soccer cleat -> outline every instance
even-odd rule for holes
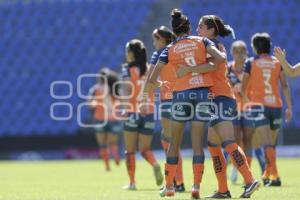
[[[231,174],[230,179],[233,184],[236,184],[238,176],[238,172],[236,168],[234,167],[233,166]]]
[[[135,191],[136,190],[136,186],[135,183],[131,183],[128,185],[126,185],[122,187],[122,189],[131,191]]]
[[[281,182],[280,178],[277,178],[277,179],[269,181],[269,183],[264,186],[268,187],[277,186],[277,187],[281,186],[282,183]]]
[[[191,191],[191,198],[194,199],[200,199],[200,193],[199,195],[200,191],[200,186],[198,185],[193,185]]]
[[[268,186],[268,185],[270,181],[270,179],[268,178],[262,178],[263,184],[264,186]]]
[[[160,166],[159,165],[155,165],[153,168],[154,174],[156,180],[156,184],[159,186],[162,185],[163,181],[163,177]]]
[[[160,196],[163,197],[168,196],[168,197],[176,195],[175,194],[175,190],[173,186],[168,186],[170,187],[164,186],[160,191]]]
[[[216,191],[213,193],[214,194],[204,197],[210,199],[210,198],[213,199],[224,199],[231,198],[231,194],[230,191],[225,192],[223,193]]]
[[[250,197],[260,186],[260,182],[258,180],[254,180],[252,183],[248,184],[245,186],[244,187],[245,189],[243,193],[240,197],[241,198],[250,198]]]
[[[185,192],[185,186],[183,182],[182,184],[178,185],[175,186],[175,191],[179,193],[181,193]]]

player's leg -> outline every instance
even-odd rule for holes
[[[274,169],[271,172],[272,179],[268,185],[269,186],[281,186],[281,181],[278,170],[276,158],[276,147],[278,135],[281,127],[282,121],[281,115],[282,113],[282,109],[280,108],[270,108],[271,119],[270,122],[271,133],[272,143],[275,153]]]
[[[243,122],[242,127],[243,137],[244,151],[246,155],[247,159],[247,161],[250,168],[251,166],[252,159],[253,153],[252,145],[253,135],[255,130],[254,125],[252,121],[243,117]]]
[[[119,144],[118,146],[119,139],[119,135],[111,132],[111,133],[108,134],[108,139],[109,149],[113,157],[116,164],[117,165],[121,164],[120,163]]]
[[[255,156],[259,163],[260,169],[261,169],[261,173],[263,174],[265,170],[265,166],[266,164],[264,152],[262,146],[263,146],[262,143],[261,135],[257,133],[256,128],[255,129],[253,134],[252,143],[252,147],[254,150]]]
[[[218,184],[218,188],[213,194],[206,197],[207,198],[229,198],[232,196],[231,195],[228,188],[226,170],[227,166],[225,157],[222,151],[221,144],[222,143],[220,138],[217,134],[214,129],[210,127],[208,131],[208,148],[213,164],[214,170],[217,180]]]
[[[138,131],[139,133],[138,144],[139,150],[142,156],[153,168],[154,173],[157,185],[161,185],[163,181],[163,177],[160,166],[157,161],[154,154],[151,149],[151,146],[154,129],[155,126],[154,121],[154,116],[153,114],[149,114],[145,116],[140,116],[141,119],[140,124]]]
[[[109,158],[109,151],[108,147],[107,136],[108,134],[104,132],[99,132],[97,133],[96,134],[96,138],[99,148],[99,154],[100,158],[104,161],[105,165],[105,167],[106,171],[110,171]]]
[[[236,143],[243,149],[244,144],[243,143],[243,137],[240,123],[241,119],[235,119],[238,120],[238,123],[234,121],[233,120],[234,128],[234,134]],[[232,165],[232,169],[230,177],[231,182],[234,184],[237,182],[238,174],[238,170],[233,166]],[[229,157],[228,153],[225,151],[228,156]]]
[[[260,183],[256,180],[255,180],[249,167],[247,161],[246,157],[243,151],[237,144],[234,137],[234,130],[232,120],[234,117],[234,111],[236,105],[234,100],[226,97],[218,97],[214,100],[217,105],[221,114],[218,118],[211,123],[212,126],[220,137],[222,141],[222,146],[225,150],[230,156],[233,164],[238,170],[243,177],[246,185],[244,193],[240,196],[243,198],[250,197],[253,192],[258,189]],[[230,121],[230,117],[233,117],[231,120]]]
[[[205,122],[197,121],[192,121],[191,126],[191,140],[193,152],[193,178],[194,178],[193,182],[193,186],[192,190],[196,190],[192,191],[192,197],[194,197],[198,196],[199,198],[199,193],[200,185],[202,181],[202,178],[204,170],[204,159],[205,161],[204,152],[204,147],[203,147],[205,132]],[[195,193],[194,195],[193,192]]]
[[[161,120],[162,127],[163,129],[161,138],[161,142],[165,152],[167,153],[170,143],[171,137],[171,120],[170,118],[162,117]],[[175,181],[174,183],[176,192],[184,192],[185,190],[185,188],[183,179],[183,175],[182,158],[181,154],[179,151],[178,160],[178,164],[176,172]]]
[[[136,158],[135,154],[136,152],[136,148],[138,140],[138,131],[137,133],[139,121],[138,116],[136,113],[130,113],[128,114],[128,118],[124,123],[124,139],[125,151],[126,167],[129,178],[129,184],[123,187],[123,189],[132,190],[136,190],[135,181]]]

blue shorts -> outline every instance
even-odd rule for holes
[[[230,98],[225,96],[218,96],[213,99],[213,101],[214,105],[211,107],[211,111],[213,114],[213,118],[210,122],[210,125],[211,127],[221,122],[228,121],[233,121],[236,115],[236,103],[235,99]]]
[[[154,114],[149,114],[145,116],[140,115],[142,114],[136,113],[129,113],[128,118],[128,119],[124,121],[124,130],[127,131],[131,132],[135,132],[146,135],[152,135],[154,131],[155,125],[154,118]]]
[[[252,106],[252,111],[255,122],[255,127],[257,127],[265,125],[269,125],[271,129],[272,130],[276,130],[280,128],[282,123],[282,108],[275,108],[264,106],[254,106],[253,108]]]
[[[239,112],[236,117],[233,121],[233,125],[236,126],[244,127],[255,128],[255,121],[253,119],[253,115],[250,109],[249,111],[247,111]]]
[[[166,118],[167,119],[171,119],[171,114],[172,104],[172,100],[170,99],[166,100],[162,100],[160,104],[160,108],[159,106],[160,109],[159,114],[160,112],[160,117]]]
[[[196,89],[192,89],[181,91],[177,91],[173,93],[172,112],[172,120],[181,122],[192,121],[201,121],[206,122],[210,120],[211,119],[211,115],[210,108],[213,102],[209,99],[210,93],[208,88],[194,88]]]
[[[95,129],[96,133],[105,133],[120,134],[122,131],[122,123],[118,121],[108,121],[105,125],[104,121],[96,120],[94,124],[95,125]]]

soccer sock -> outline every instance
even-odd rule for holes
[[[259,163],[259,165],[263,174],[264,171],[265,169],[265,161],[264,154],[262,150],[262,148],[256,148],[254,151],[256,157]]]
[[[254,179],[247,162],[246,161],[246,157],[244,153],[240,147],[234,142],[236,141],[226,141],[225,143],[224,141],[222,145],[224,149],[225,147],[226,152],[230,154],[231,160],[235,167],[236,167],[243,177],[246,184],[252,183],[252,182]]]
[[[152,166],[154,166],[158,163],[157,162],[154,155],[152,151],[148,149],[149,150],[142,150],[141,153],[142,157]]]
[[[204,159],[205,159],[204,155],[194,155],[193,158],[193,169],[194,181],[194,185],[200,185],[200,182],[201,184],[204,168]]]
[[[183,182],[183,172],[182,161],[182,157],[180,151],[179,153],[178,162],[175,178],[177,186],[178,185],[179,185],[183,184],[184,180]]]
[[[273,179],[277,179],[279,177],[276,163],[276,154],[275,150],[273,146],[266,146],[265,149],[266,158],[268,161],[270,173],[271,174]],[[266,175],[268,175],[267,173]]]
[[[101,145],[99,150],[99,154],[102,159],[103,160],[105,164],[106,170],[110,170],[109,161],[109,153],[108,149],[106,145]]]
[[[173,181],[175,177],[176,172],[178,163],[178,157],[167,157],[167,163],[165,165],[165,182],[167,187],[173,186]]]
[[[253,155],[251,147],[250,149],[246,149],[245,151],[247,162],[250,169],[251,167],[252,159]]]
[[[127,152],[125,153],[126,159],[126,164],[128,175],[130,180],[130,184],[134,184],[135,182],[135,167],[136,169],[135,153],[133,152]]]
[[[110,144],[110,149],[111,153],[114,158],[115,161],[118,166],[120,162],[119,148],[117,144],[112,144],[111,146]]]
[[[208,146],[208,149],[210,153],[213,163],[213,165],[215,173],[218,183],[218,191],[222,193],[223,193],[228,191],[227,179],[226,172],[226,161],[223,153],[221,148],[219,147],[212,146]]]

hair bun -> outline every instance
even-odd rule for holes
[[[171,15],[173,19],[180,19],[182,15],[182,13],[179,9],[175,8],[174,10],[173,8]]]

